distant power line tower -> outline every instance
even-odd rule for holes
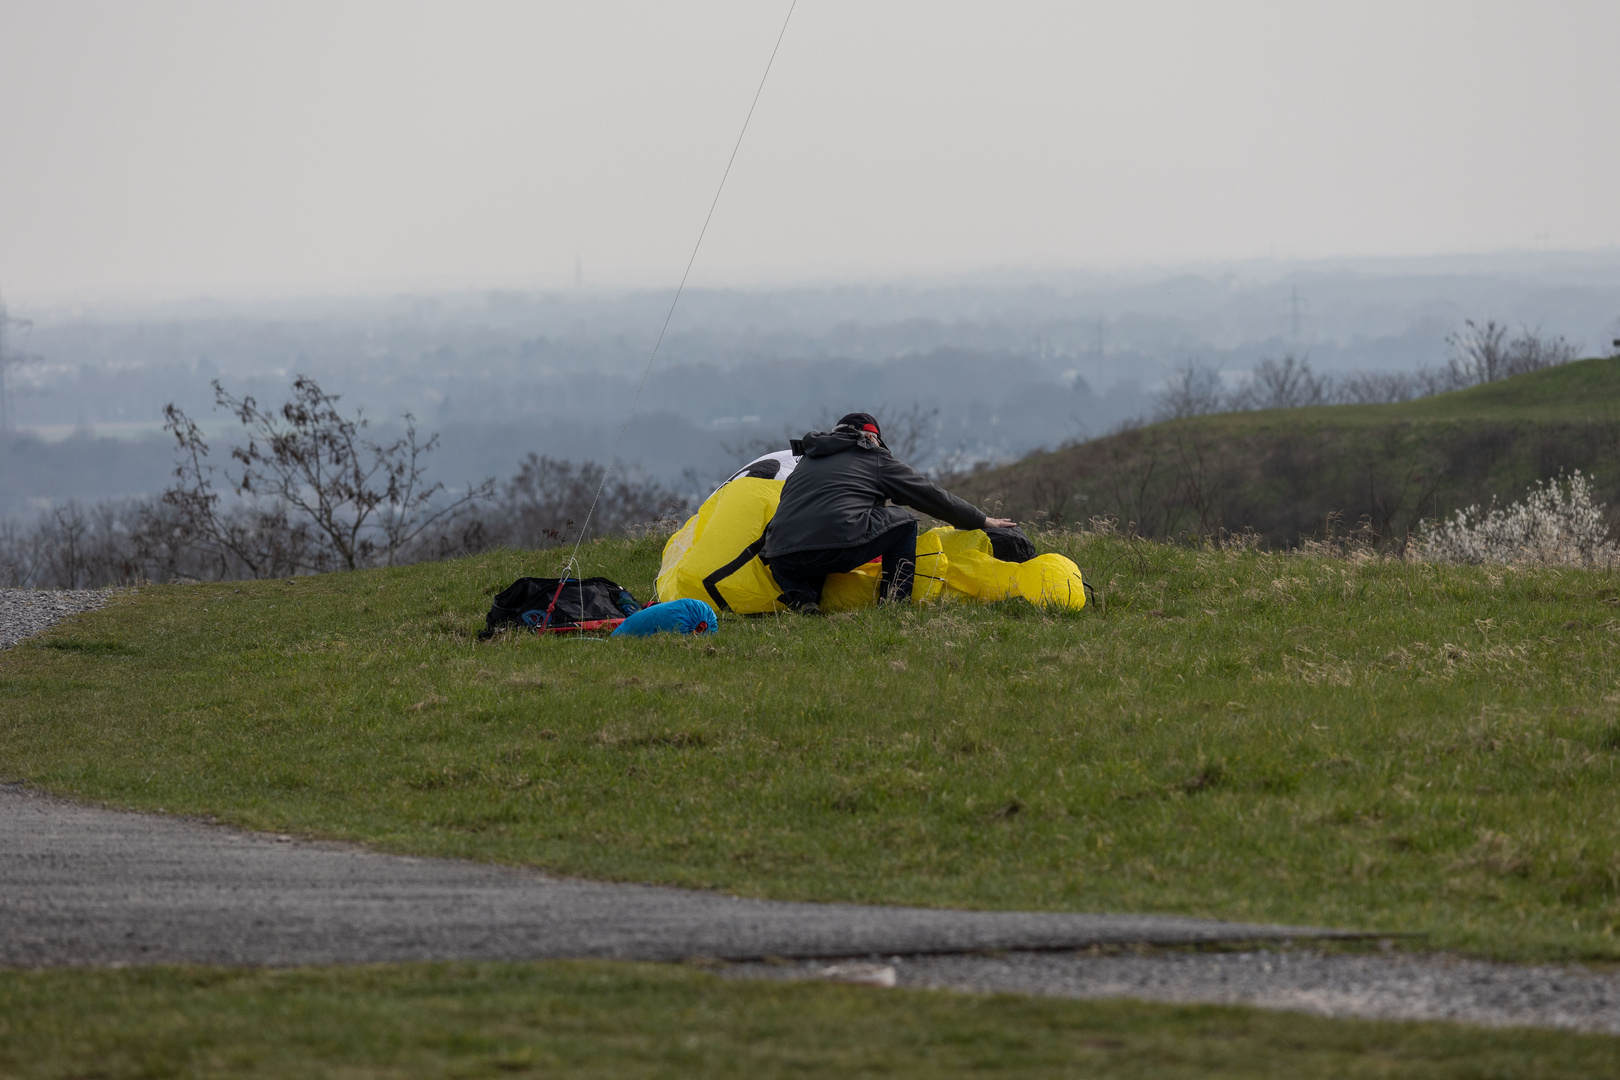
[[[26,330],[32,327],[31,321],[12,318],[0,296],[0,433],[9,434],[14,429],[13,396],[11,390],[11,369],[15,366],[37,359],[37,357],[11,349],[11,329]]]

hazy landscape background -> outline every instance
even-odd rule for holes
[[[11,371],[18,434],[0,438],[0,515],[28,518],[60,500],[149,493],[164,486],[171,451],[155,429],[168,401],[220,433],[209,381],[276,403],[301,373],[385,423],[408,411],[444,438],[432,469],[447,482],[510,476],[525,453],[605,461],[701,228],[691,279],[623,450],[647,476],[698,494],[749,449],[852,408],[931,419],[920,464],[970,466],[1101,433],[1151,411],[1154,386],[1191,359],[1235,382],[1260,358],[1304,354],[1319,373],[1439,367],[1464,320],[1496,320],[1605,352],[1620,330],[1620,211],[1613,58],[1620,8],[1600,1],[1442,0],[1314,8],[1263,0],[1216,6],[1185,0],[1143,5],[822,0],[796,6],[713,0],[698,4],[284,0],[276,5],[223,5],[207,0],[0,2],[0,287],[14,315],[33,322],[11,345],[34,358]]]
[[[854,408],[928,418],[920,463],[934,467],[1011,460],[1034,449],[1101,434],[1152,411],[1152,395],[1172,368],[1191,359],[1218,369],[1235,385],[1259,358],[1305,354],[1319,373],[1438,367],[1448,355],[1447,337],[1473,317],[1565,336],[1589,355],[1607,355],[1620,331],[1620,253],[1517,253],[1497,255],[1301,263],[1257,262],[1100,273],[986,274],[958,279],[766,290],[698,289],[684,296],[620,455],[629,468],[698,495],[753,449]],[[13,336],[16,348],[36,358],[11,372],[15,423],[0,468],[0,514],[23,515],[61,500],[156,492],[167,482],[172,442],[160,432],[162,405],[172,401],[222,435],[232,426],[212,406],[211,382],[278,402],[294,374],[308,374],[385,426],[408,411],[444,437],[433,474],[451,484],[511,474],[524,453],[606,461],[634,395],[671,293],[580,288],[570,290],[451,292],[270,301],[221,300],[13,311],[34,324]]]

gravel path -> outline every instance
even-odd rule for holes
[[[1166,1002],[1239,1004],[1328,1016],[1452,1021],[1491,1026],[1524,1025],[1620,1034],[1620,972],[1567,967],[1498,964],[1441,955],[1331,954],[1304,948],[1234,952],[1150,951],[1112,954],[1014,952],[998,956],[897,956],[861,963],[736,964],[724,969],[729,978],[828,979],[870,984],[1085,998],[1123,997]]]
[[[652,960],[822,957],[1075,947],[1110,944],[1277,940],[1332,931],[1162,916],[963,911],[748,900],[711,892],[552,878],[534,871],[451,860],[393,857],[346,845],[299,841],[163,816],[117,812],[50,798],[15,785],[0,785],[0,965],[37,966],[178,962],[250,965],[349,963],[438,959],[523,959],[581,957]]]
[[[707,959],[728,977],[811,978],[968,991],[1242,1004],[1330,1015],[1544,1026],[1620,1034],[1620,973],[1554,966],[1528,967],[1423,955],[1334,953],[1289,944],[1332,932],[1174,917],[966,911],[758,901],[690,890],[560,879],[527,870],[457,861],[389,856],[351,846],[252,833],[191,820],[93,808],[0,783],[0,966],[45,966],[183,962],[235,965],[327,964],[440,959],[527,959],[577,957],[650,960]],[[1248,942],[1248,951],[1206,951]]]
[[[107,603],[114,590],[72,590],[68,591],[0,589],[0,649],[10,648],[26,638],[69,616],[99,608]]]

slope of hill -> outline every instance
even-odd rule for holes
[[[1107,514],[1149,536],[1211,535],[1253,529],[1269,544],[1289,545],[1334,529],[1368,526],[1381,544],[1400,546],[1421,519],[1447,515],[1458,507],[1519,498],[1530,483],[1578,468],[1593,476],[1600,500],[1620,505],[1620,358],[1588,360],[1456,392],[1394,405],[1342,406],[1220,414],[1158,424],[1042,453],[954,484],[964,496],[1022,519],[1065,524]]]
[[[447,562],[279,579],[134,588],[0,654],[0,780],[124,808],[200,816],[258,830],[369,843],[390,851],[537,866],[562,875],[718,889],[755,897],[1019,910],[1157,912],[1426,935],[1413,944],[1521,960],[1620,961],[1620,829],[1613,806],[1620,731],[1613,658],[1620,571],[1448,567],[1128,541],[1120,536],[1053,532],[1038,539],[1087,570],[1103,600],[1079,612],[1044,612],[1021,602],[890,607],[828,618],[723,618],[719,635],[594,640],[512,633],[478,643],[492,596],[519,575],[555,575],[571,552],[496,550]],[[579,566],[649,595],[664,537],[601,539],[578,551]],[[0,1076],[9,1077],[7,1006],[0,979]]]

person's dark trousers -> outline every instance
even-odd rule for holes
[[[877,558],[883,559],[879,601],[909,601],[913,587],[918,529],[914,520],[886,531],[865,544],[854,548],[820,549],[783,555],[770,560],[769,569],[783,593],[780,601],[795,609],[810,603],[819,604],[823,585],[828,574],[849,572]]]

